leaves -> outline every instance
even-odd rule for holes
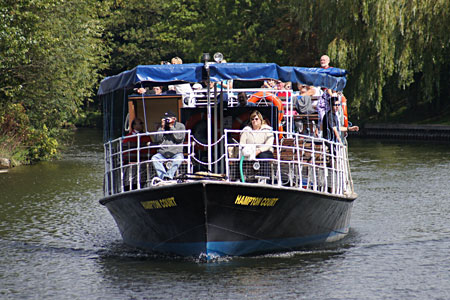
[[[76,117],[82,104],[94,94],[94,89],[100,78],[98,71],[105,67],[106,48],[101,36],[103,29],[99,14],[103,9],[96,0],[46,0],[38,1],[26,0],[14,1],[0,0],[0,12],[7,22],[0,24],[0,68],[2,76],[0,76],[0,101],[6,105],[11,103],[19,104],[24,110],[29,122],[17,126],[26,126],[30,132],[37,131],[32,136],[43,138],[42,144],[39,138],[34,142],[35,148],[41,145],[44,150],[34,151],[33,158],[52,156],[58,144],[53,140],[59,129],[68,124]],[[14,113],[14,111],[4,111],[5,114]],[[24,140],[25,145],[31,141]],[[4,128],[4,124],[0,124],[0,128]],[[17,111],[15,117],[20,116]]]

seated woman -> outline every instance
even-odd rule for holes
[[[266,122],[259,111],[255,110],[250,114],[251,125],[247,126],[244,128],[240,138],[240,145],[251,144],[256,144],[256,152],[255,154],[256,158],[273,158],[273,149],[272,147],[274,139],[274,136],[272,132],[272,129]]]
[[[256,146],[251,150],[255,151],[249,155],[249,153],[245,153],[245,146],[244,147],[243,152],[244,156],[249,156],[252,160],[254,157],[262,159],[270,158],[274,158],[273,153],[273,149],[274,135],[270,126],[266,122],[259,111],[255,110],[250,114],[251,125],[247,126],[244,128],[240,138],[240,145],[254,145]],[[270,173],[269,166],[269,162],[265,161],[267,162],[262,162],[262,170],[260,174],[268,178]]]

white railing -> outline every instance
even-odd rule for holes
[[[345,195],[353,193],[353,186],[348,166],[347,148],[342,144],[336,143],[323,139],[294,133],[274,132],[275,138],[273,146],[274,158],[264,159],[249,159],[244,157],[242,163],[243,147],[234,139],[227,138],[242,132],[238,130],[225,130],[227,154],[226,163],[226,173],[230,181],[245,181],[247,176],[250,182],[266,183],[272,185],[292,187],[339,195]],[[246,163],[243,167],[235,167]],[[266,176],[268,171],[270,176]]]
[[[273,157],[264,159],[244,157],[242,149],[246,145],[241,145],[237,142],[242,130],[225,130],[225,134],[210,147],[223,147],[219,155],[208,162],[205,158],[205,146],[194,139],[189,130],[185,130],[186,137],[183,148],[184,157],[177,172],[176,180],[168,182],[162,182],[157,177],[151,158],[162,146],[145,141],[160,132],[135,135],[135,144],[126,143],[129,136],[116,139],[105,144],[105,195],[112,195],[132,190],[139,190],[161,184],[173,184],[184,181],[197,180],[211,177],[191,176],[198,171],[208,174],[208,170],[216,170],[224,176],[216,177],[229,182],[238,182],[264,184],[281,187],[287,187],[342,196],[353,194],[353,186],[348,165],[347,148],[343,145],[319,138],[294,133],[274,132]],[[201,149],[194,150],[200,145]],[[179,144],[171,147],[180,147]]]
[[[192,152],[192,136],[190,130],[178,131],[142,133],[118,138],[104,144],[105,161],[104,190],[105,195],[111,195],[131,190],[138,190],[147,187],[151,185],[151,180],[156,177],[156,171],[151,160],[153,156],[162,147],[170,148],[174,147],[183,147],[183,151],[184,157],[181,161],[181,165],[178,172],[188,173],[192,173],[192,167],[190,155]],[[183,144],[173,145],[161,145],[153,143],[153,137],[162,134],[175,134],[177,133],[185,133],[186,137]],[[174,160],[167,160],[167,163],[173,163]]]

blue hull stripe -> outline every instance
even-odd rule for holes
[[[126,240],[125,243],[141,248],[147,249],[158,252],[172,253],[183,256],[198,256],[204,253],[207,257],[224,256],[237,256],[246,255],[254,253],[264,253],[276,251],[291,251],[295,248],[307,245],[325,242],[327,239],[341,235],[345,235],[349,228],[333,231],[327,234],[318,235],[306,237],[284,239],[264,240],[250,240],[231,242],[216,242],[180,243],[167,243],[156,245],[152,243],[149,243]]]

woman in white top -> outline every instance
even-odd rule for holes
[[[271,128],[266,122],[259,111],[255,110],[250,114],[251,125],[247,126],[244,128],[240,138],[240,145],[251,144],[256,144],[256,158],[273,158],[273,148],[274,136]]]

